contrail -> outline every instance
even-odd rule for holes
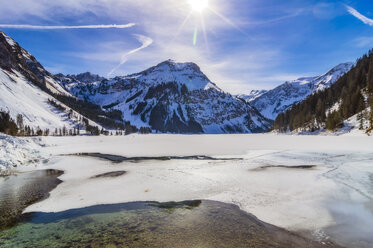
[[[355,9],[347,5],[346,6],[346,7],[349,13],[354,16],[360,20],[364,23],[370,26],[373,26],[373,19],[371,19],[365,16],[360,13]]]
[[[0,28],[19,29],[26,29],[41,30],[45,30],[66,29],[108,29],[112,28],[123,29],[132,27],[136,25],[135,23],[130,23],[126,24],[123,24],[119,25],[115,24],[107,25],[90,25],[70,26],[56,26],[26,25],[22,25],[4,24],[0,24]]]
[[[134,35],[140,43],[142,43],[143,44],[139,47],[126,53],[122,55],[120,64],[119,64],[108,73],[108,76],[110,76],[122,65],[128,60],[128,56],[129,56],[149,46],[153,43],[153,40],[151,38],[141,35]]]

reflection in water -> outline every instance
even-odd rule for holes
[[[12,225],[18,221],[23,210],[28,206],[36,202],[44,199],[48,196],[50,191],[56,187],[62,181],[57,178],[63,174],[63,171],[51,170],[43,170],[26,173],[22,173],[0,178],[0,230]]]
[[[211,201],[185,201],[187,202],[173,203],[140,202],[109,205],[102,205],[56,213],[34,213],[17,226],[0,233],[0,247],[113,247],[204,247],[298,247],[336,247],[331,245],[321,245],[308,240],[286,231],[260,221],[256,218],[240,210],[237,206]]]

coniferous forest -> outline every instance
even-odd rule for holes
[[[373,116],[372,111],[368,111],[368,107],[373,107],[373,50],[371,50],[356,62],[356,66],[351,69],[348,73],[343,76],[334,84],[329,88],[315,93],[311,95],[303,101],[295,105],[290,109],[285,112],[278,115],[274,123],[274,129],[282,131],[293,131],[299,129],[303,129],[311,131],[320,130],[323,126],[330,130],[335,130],[343,126],[343,121],[357,114],[361,122],[365,119],[369,120],[370,126],[367,131],[371,131],[373,124]],[[363,110],[366,110],[363,115]]]

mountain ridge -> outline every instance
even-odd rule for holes
[[[93,81],[87,84],[80,82],[74,76],[57,77],[61,84],[73,95],[88,102],[92,102],[108,109],[117,109],[122,111],[125,119],[138,126],[143,125],[150,127],[154,130],[161,132],[192,133],[246,133],[264,131],[271,127],[271,122],[263,117],[247,103],[223,91],[202,72],[197,64],[191,62],[179,63],[172,60],[167,60],[141,72],[99,81]]]
[[[23,48],[14,40],[0,30],[0,111],[8,113],[13,120],[17,119],[19,115],[23,118],[24,124],[34,129],[52,130],[80,128],[96,134],[98,133],[98,129],[103,127],[127,129],[133,130],[129,123],[124,123],[120,116],[118,116],[118,112],[103,112],[99,106],[82,101],[69,93],[60,83],[56,81],[54,76],[50,73],[28,52]],[[21,132],[25,126],[19,128]]]
[[[266,118],[273,120],[281,113],[285,111],[295,104],[302,101],[311,94],[329,87],[334,83],[354,66],[354,63],[346,62],[348,63],[342,63],[334,67],[327,72],[319,76],[311,77],[303,77],[296,80],[286,82],[278,86],[277,87],[262,94],[251,101],[252,105]]]
[[[300,132],[304,131],[313,133],[319,130],[324,130],[335,131],[343,129],[348,130],[358,129],[363,132],[364,130],[369,134],[373,129],[373,50],[370,50],[367,54],[363,55],[352,69],[341,77],[333,84],[329,87],[316,92],[305,99],[277,117],[274,123],[274,129],[284,132]]]

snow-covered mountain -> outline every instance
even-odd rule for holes
[[[242,94],[236,95],[237,97],[246,101],[249,103],[253,101],[261,96],[267,92],[267,90],[253,90],[248,94]]]
[[[321,76],[301,78],[293,81],[287,82],[271,90],[264,93],[249,102],[265,117],[274,121],[278,114],[285,111],[293,105],[300,102],[313,93],[329,87],[350,70],[354,65],[354,63],[342,63]],[[248,99],[252,99],[249,95]]]
[[[68,76],[56,75],[56,79],[60,81],[61,85],[72,94],[81,99],[100,105],[104,109],[114,109],[122,111],[124,119],[139,127],[145,126],[160,132],[185,133],[246,133],[266,131],[272,124],[246,102],[223,91],[203,74],[198,66],[193,63],[179,63],[168,60],[146,70],[142,72],[126,76],[109,79],[103,79],[93,75],[91,81],[80,81],[82,75]]]
[[[24,118],[24,124],[34,128],[39,127],[43,129],[48,128],[53,128],[72,127],[75,123],[68,119],[66,113],[59,111],[48,102],[49,99],[59,102],[45,91],[50,91],[57,94],[70,95],[60,84],[53,79],[53,75],[46,71],[40,63],[29,53],[11,38],[4,33],[0,31],[0,110],[8,112],[14,120],[18,114],[22,114]],[[58,103],[62,106],[64,104]]]

